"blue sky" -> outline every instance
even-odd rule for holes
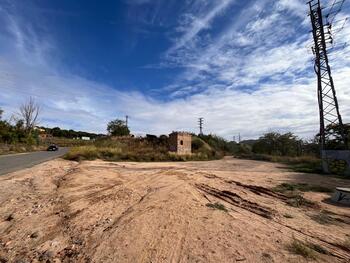
[[[318,131],[318,117],[316,95],[316,81],[312,66],[310,23],[307,16],[308,10],[304,0],[247,0],[121,0],[117,1],[69,0],[26,1],[16,0],[0,0],[0,107],[5,110],[7,118],[16,113],[19,105],[32,95],[42,106],[40,124],[46,126],[55,126],[95,132],[105,132],[106,122],[129,115],[131,128],[134,134],[152,133],[165,135],[173,130],[184,130],[197,132],[197,119],[202,116],[205,120],[204,132],[217,134],[229,139],[241,132],[242,139],[255,138],[267,131],[291,131],[305,138],[311,138]],[[334,54],[331,61],[342,114],[345,122],[350,122],[350,50],[348,46],[340,54]],[[349,41],[350,35],[349,24],[335,40]],[[339,18],[350,15],[348,2]],[[326,6],[334,1],[324,1]]]

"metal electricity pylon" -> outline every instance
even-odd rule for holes
[[[321,150],[327,150],[327,141],[335,138],[335,132],[333,128],[337,128],[339,130],[342,143],[347,147],[347,139],[341,115],[340,114],[339,107],[334,84],[329,63],[327,45],[333,45],[332,24],[335,16],[341,8],[345,0],[341,0],[333,3],[331,10],[324,18],[320,0],[313,0],[308,2],[310,10],[309,14],[311,19],[314,44],[312,49],[315,59],[314,69],[317,76],[317,88],[319,108],[320,124],[320,134],[319,132],[320,140]],[[339,8],[334,7],[338,4]]]
[[[202,117],[198,119],[198,121],[200,132],[200,133],[198,134],[203,135],[203,131],[204,117],[203,119]]]

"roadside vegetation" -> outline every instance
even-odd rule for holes
[[[41,112],[41,108],[39,104],[37,104],[33,98],[30,98],[19,106],[17,113],[15,113],[8,119],[3,119],[3,110],[0,108],[0,154],[6,154],[26,152],[33,151],[44,150],[51,144],[56,144],[63,147],[68,147],[82,145],[91,145],[91,142],[80,139],[86,137],[92,140],[104,136],[101,134],[97,134],[71,130],[60,129],[59,127],[51,128],[42,127],[38,126]]]
[[[167,136],[164,135],[159,137],[145,138],[121,137],[110,137],[99,139],[93,142],[93,145],[73,147],[64,157],[66,159],[75,161],[101,159],[109,161],[134,161],[138,162],[165,161],[196,161],[213,160],[222,158],[224,155],[223,153],[213,149],[210,145],[198,137],[193,136],[193,141],[194,149],[192,155],[178,155],[169,151],[168,140]]]
[[[192,133],[192,154],[186,155],[179,155],[175,153],[169,152],[169,137],[166,135],[157,136],[153,135],[147,135],[144,137],[136,138],[131,135],[129,129],[124,121],[116,119],[108,123],[107,128],[109,136],[98,138],[90,145],[74,147],[64,156],[65,159],[77,161],[86,160],[102,159],[109,161],[125,161],[148,162],[155,161],[159,162],[166,161],[202,161],[219,159],[228,154],[232,155],[235,145],[218,136],[212,135],[201,135],[197,136]]]
[[[275,132],[270,132],[265,134],[256,140],[251,140],[246,142],[242,142],[239,148],[240,152],[236,152],[235,156],[239,158],[264,161],[281,163],[286,165],[288,169],[290,169],[296,172],[309,173],[322,173],[322,169],[320,156],[319,143],[316,135],[314,140],[308,141],[304,141],[290,132],[282,134]],[[340,142],[340,140],[337,136],[332,140],[328,140],[327,145],[328,149],[342,149],[343,147]],[[350,140],[350,125],[345,125],[347,133]],[[336,126],[331,128],[327,128],[327,133],[332,130],[337,131]],[[337,174],[339,169],[333,169],[335,174]]]
[[[40,107],[31,97],[29,100],[22,104],[19,108],[18,112],[11,117],[10,120],[5,120],[2,118],[3,114],[3,110],[0,109],[0,154],[5,153],[19,152],[23,152],[32,150],[41,149],[41,148],[38,142],[38,135],[34,129],[37,124],[40,111]]]
[[[317,137],[311,141],[304,141],[290,132],[282,134],[275,132],[266,133],[257,140],[249,140],[238,143],[233,141],[228,141],[223,138],[213,134],[205,135],[198,135],[192,134],[192,154],[179,156],[169,152],[168,136],[164,135],[159,136],[151,135],[141,138],[135,138],[131,135],[128,125],[122,120],[117,119],[110,121],[107,125],[107,135],[70,130],[65,130],[58,127],[48,128],[38,126],[41,107],[31,98],[19,106],[18,112],[7,121],[2,118],[3,112],[0,108],[0,154],[44,150],[51,144],[56,144],[62,147],[72,147],[71,151],[64,157],[71,160],[90,160],[98,158],[106,160],[155,161],[177,161],[200,160],[212,160],[219,159],[226,155],[232,155],[238,158],[274,162],[285,164],[287,168],[296,172],[309,173],[322,173],[319,145]],[[340,136],[336,136],[333,140],[326,142],[329,149],[341,149]],[[339,170],[340,175],[344,164],[335,163],[334,174]],[[327,132],[337,132],[337,127],[327,128]],[[350,125],[346,125],[346,130],[350,140]]]

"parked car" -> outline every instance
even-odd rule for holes
[[[58,149],[58,146],[53,144],[54,145],[50,145],[47,149],[47,151],[58,151],[59,147]]]

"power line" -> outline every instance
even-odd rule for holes
[[[330,9],[326,15],[325,14],[326,19],[326,23],[331,25],[334,21],[335,17],[340,13],[344,4],[345,0],[338,0],[340,1],[335,0],[334,1]],[[338,6],[339,7],[335,9],[336,6]]]

